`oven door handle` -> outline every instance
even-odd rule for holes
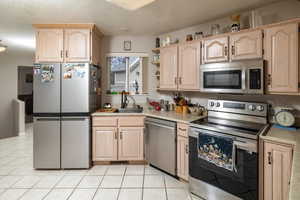
[[[248,70],[242,70],[242,90],[246,90],[248,84],[247,80],[248,82],[247,77],[247,72],[246,71]]]
[[[237,166],[236,159],[237,161],[236,156],[237,156],[236,153],[237,149],[241,149],[252,153],[253,152],[257,153],[257,146],[253,143],[238,141],[233,141],[233,151],[232,155],[233,169],[236,174],[237,172]]]

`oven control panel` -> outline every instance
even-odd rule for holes
[[[245,114],[261,116],[267,116],[267,104],[265,103],[248,102],[232,101],[220,100],[216,100],[210,99],[212,100],[208,100],[208,110],[211,111],[217,111],[234,113],[241,114]]]

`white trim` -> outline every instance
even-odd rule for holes
[[[108,53],[107,52],[106,57],[113,57],[117,56],[132,57],[132,56],[139,57],[149,57],[149,54],[145,53]]]

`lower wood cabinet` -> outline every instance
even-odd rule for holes
[[[264,200],[289,200],[289,188],[291,175],[292,157],[293,148],[290,146],[282,144],[277,144],[265,141],[264,144]]]
[[[188,166],[189,159],[189,155],[188,136],[188,130],[189,126],[187,124],[179,123],[177,125],[177,176],[185,180],[188,180],[189,172],[189,164]]]
[[[144,151],[143,150],[143,146],[144,142],[143,139],[143,134],[144,128],[142,127],[120,127],[119,130],[119,135],[118,156],[118,160],[143,160]]]
[[[188,138],[186,137],[178,136],[177,141],[177,173],[178,177],[179,177],[185,180],[188,180],[188,161],[189,157],[188,142]]]
[[[118,154],[117,149],[118,143],[117,132],[117,128],[111,127],[94,127],[93,130],[93,161],[105,161],[109,160],[113,161],[118,160]]]
[[[144,122],[143,124],[144,117],[129,117],[125,116],[123,117],[93,117],[93,157],[92,155],[93,161],[125,161],[130,160],[135,161],[144,160]]]

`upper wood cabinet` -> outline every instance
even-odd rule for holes
[[[298,87],[299,77],[299,57],[298,53],[299,49],[299,39],[298,24],[289,24],[285,25],[281,25],[269,28],[264,29],[265,35],[264,43],[265,49],[265,59],[267,62],[268,80],[267,78],[268,86],[268,93],[298,93],[299,91]]]
[[[36,61],[37,63],[42,62],[63,62],[63,42],[64,34],[62,29],[40,29],[36,31]]]
[[[291,146],[288,146],[277,144],[266,142],[264,142],[264,200],[288,200],[289,194],[289,187],[291,175],[292,153],[293,150]]]
[[[177,90],[177,84],[178,78],[177,80],[178,68],[178,47],[177,45],[173,45],[171,46],[162,48],[161,50],[160,59],[160,89],[167,90]]]
[[[88,62],[92,64],[99,65],[100,61],[100,45],[102,33],[92,24],[48,24],[39,24],[33,26],[37,28],[36,39],[36,63],[49,62]]]
[[[178,89],[181,90],[199,90],[200,88],[199,73],[200,68],[201,50],[201,42],[199,41],[195,42],[183,44],[179,45],[179,56],[178,77]]]
[[[143,136],[144,134],[144,128],[142,127],[120,127],[119,130],[119,136],[118,155],[118,159],[121,160],[143,160],[144,156],[144,150],[143,152],[144,146]]]
[[[203,41],[202,63],[204,64],[206,63],[225,62],[229,60],[229,55],[228,57],[229,52],[228,47],[228,38],[226,35],[225,37],[221,37],[212,39],[207,39]]]
[[[263,54],[263,45],[262,47],[263,41],[262,32],[261,30],[257,30],[255,31],[246,32],[244,33],[234,34],[230,36],[230,57],[232,61],[238,60],[249,59],[255,59],[262,58]]]
[[[64,44],[65,48],[65,62],[89,62],[91,58],[90,55],[90,51],[91,51],[90,47],[91,39],[91,31],[87,29],[66,29],[65,32]]]

